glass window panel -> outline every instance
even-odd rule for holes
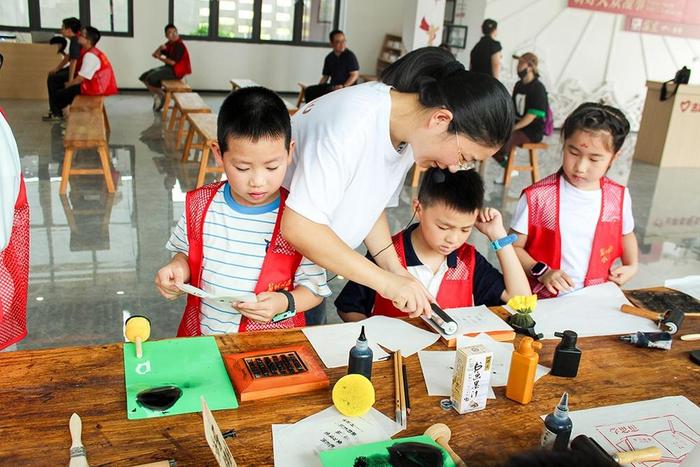
[[[260,39],[263,40],[289,41],[293,39],[294,0],[262,0],[262,13]]]
[[[218,36],[227,38],[248,39],[252,38],[253,30],[254,8],[254,0],[219,0],[219,25]]]
[[[90,0],[91,25],[104,32],[128,32],[128,0]]]
[[[328,35],[334,27],[334,23],[336,4],[336,0],[303,0],[302,28],[301,40],[305,42],[328,42]]]
[[[80,17],[79,10],[79,0],[39,0],[41,23],[41,28],[56,29],[60,28],[63,19],[69,17]]]
[[[28,4],[27,0],[2,0],[0,3],[0,24],[4,26],[25,27],[29,27],[29,21]]]
[[[178,32],[183,35],[198,36],[207,36],[209,31],[209,0],[174,0],[174,12],[173,10],[174,23],[178,29]]]

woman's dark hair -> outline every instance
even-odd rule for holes
[[[473,169],[452,173],[448,170],[433,167],[427,170],[423,177],[418,196],[418,200],[422,206],[428,207],[437,203],[443,203],[448,207],[462,213],[471,213],[483,207],[484,189],[483,181],[478,172]]]
[[[412,51],[386,68],[382,74],[382,82],[401,92],[418,93],[420,102],[424,106],[430,108],[446,108],[454,115],[449,127],[449,131],[463,133],[476,143],[491,147],[501,147],[508,141],[515,121],[515,116],[511,96],[504,86],[496,79],[489,75],[465,71],[463,65],[455,59],[449,51],[436,47],[426,47]]]
[[[79,19],[78,19],[74,17],[69,17],[62,20],[62,24],[64,28],[69,29],[74,33],[76,33],[80,32],[82,25]]]
[[[68,42],[67,41],[63,36],[53,36],[49,41],[50,46],[51,45],[58,44],[60,45],[59,52],[63,54],[65,50]]]
[[[93,47],[96,46],[99,41],[101,37],[101,34],[98,29],[91,26],[86,26],[84,29],[84,33],[85,37],[89,40]]]
[[[614,153],[618,152],[622,146],[630,130],[630,125],[623,112],[614,107],[602,104],[591,102],[580,104],[566,119],[562,127],[561,133],[564,140],[568,139],[571,136],[578,130],[590,132],[606,132],[610,134],[612,142],[612,148]]]
[[[491,19],[485,19],[482,24],[482,33],[485,35],[490,35],[493,31],[497,29],[498,24],[495,20]]]
[[[248,139],[255,143],[260,139],[284,138],[286,149],[289,149],[291,141],[291,126],[289,114],[286,106],[280,97],[271,90],[261,87],[249,87],[240,89],[229,94],[224,101],[220,109],[217,121],[217,138],[222,154],[228,150],[228,137]]]

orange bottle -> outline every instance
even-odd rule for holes
[[[523,337],[518,346],[517,350],[513,352],[506,391],[506,397],[522,404],[527,404],[531,401],[532,396],[537,365],[540,357],[536,351],[542,349],[542,343],[538,341],[534,341],[531,337]]]

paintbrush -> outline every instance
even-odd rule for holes
[[[69,467],[88,467],[88,463],[86,457],[86,451],[82,443],[81,437],[82,427],[82,421],[78,414],[73,413],[69,422],[69,428],[72,441],[70,451],[70,458]]]

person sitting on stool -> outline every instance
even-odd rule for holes
[[[313,85],[306,88],[305,95],[305,101],[309,102],[329,92],[355,84],[359,76],[359,65],[355,54],[350,50],[346,48],[346,41],[345,34],[339,30],[333,30],[329,35],[330,43],[333,50],[326,56],[321,78],[318,85]]]

